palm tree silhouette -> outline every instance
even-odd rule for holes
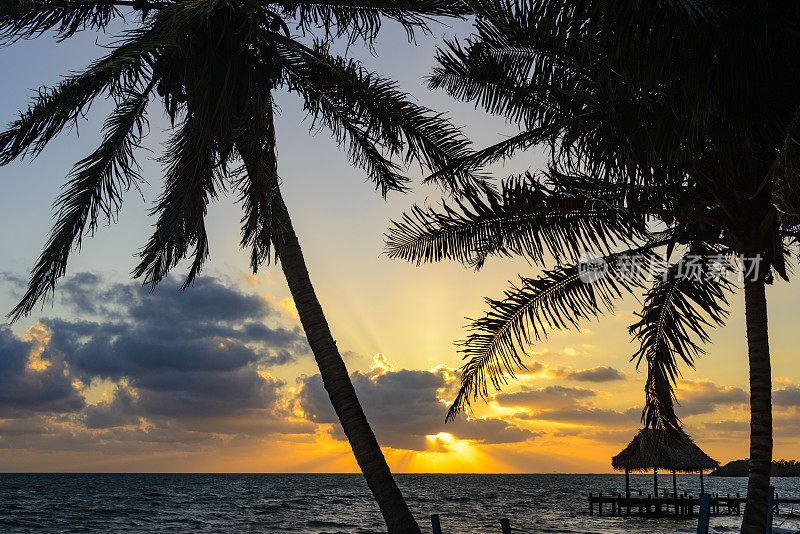
[[[616,0],[538,1],[480,0],[476,34],[464,43],[450,42],[438,55],[439,64],[428,84],[519,124],[522,132],[463,159],[454,169],[475,169],[536,145],[548,146],[557,186],[542,190],[530,179],[505,184],[499,194],[489,191],[439,211],[417,208],[396,224],[389,236],[389,255],[422,262],[449,257],[481,264],[489,254],[524,254],[541,263],[544,250],[557,259],[575,260],[575,253],[606,245],[605,236],[624,237],[624,245],[649,246],[664,239],[667,253],[681,246],[694,257],[739,256],[744,271],[758,274],[744,277],[751,400],[751,441],[748,498],[741,531],[764,532],[772,448],[771,384],[765,288],[775,274],[787,279],[785,260],[790,245],[797,243],[800,208],[797,131],[800,126],[800,40],[794,30],[800,21],[798,6],[785,2],[620,2]],[[590,290],[580,282],[574,265],[549,271],[537,279],[525,279],[499,300],[488,300],[489,314],[471,325],[475,330],[465,342],[464,382],[449,417],[475,397],[487,393],[487,379],[498,388],[507,373],[520,364],[519,347],[540,337],[546,329],[567,327],[608,307],[621,289],[606,278]],[[727,285],[689,283],[668,267],[665,276],[647,291],[639,322],[630,328],[642,344],[636,359],[646,358],[649,364],[644,421],[666,429],[677,425],[671,402],[678,360],[691,362],[705,336],[705,327],[722,321]],[[620,212],[662,225],[660,235],[638,228],[646,240],[629,242],[634,226],[617,226]],[[561,204],[582,200],[592,203],[570,210]]]
[[[427,31],[432,16],[460,16],[467,8],[462,2],[443,0],[332,0],[263,2],[258,0],[9,0],[0,6],[0,40],[4,45],[52,32],[62,41],[82,31],[101,31],[132,6],[139,19],[114,42],[109,53],[51,88],[41,90],[27,110],[0,135],[0,166],[25,156],[34,157],[66,127],[77,121],[97,97],[114,99],[116,107],[104,124],[102,145],[75,165],[56,205],[58,217],[47,243],[33,270],[26,294],[9,316],[15,320],[29,313],[38,302],[50,295],[65,272],[71,250],[80,247],[83,236],[92,234],[101,218],[115,220],[124,192],[142,180],[133,155],[146,130],[146,107],[151,100],[161,100],[174,128],[161,159],[165,169],[164,190],[152,211],[157,218],[154,233],[140,253],[140,263],[132,273],[154,288],[181,260],[190,259],[190,267],[183,288],[190,286],[209,255],[204,219],[208,203],[228,189],[238,195],[243,207],[241,246],[251,249],[251,267],[254,272],[266,261],[279,260],[325,386],[358,463],[379,506],[390,533],[420,533],[397,486],[362,409],[311,282],[298,240],[279,187],[273,118],[273,91],[284,90],[297,95],[314,121],[328,128],[356,166],[364,169],[383,194],[408,187],[398,157],[438,171],[465,152],[466,141],[443,117],[415,104],[390,81],[364,69],[358,62],[334,55],[329,46],[335,39],[373,41],[384,17],[401,23],[412,40],[415,30]]]

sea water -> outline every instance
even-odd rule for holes
[[[257,533],[289,532],[315,534],[364,534],[384,532],[381,516],[361,475],[347,474],[0,474],[0,533],[114,533],[118,532]],[[575,475],[571,474],[489,475],[400,474],[395,477],[424,532],[431,533],[429,515],[440,514],[443,534],[500,534],[499,519],[509,517],[514,532],[549,533],[638,533],[695,532],[697,519],[589,516],[587,497],[589,492],[624,492],[624,475]],[[745,493],[746,479],[705,477],[706,492]],[[711,532],[736,532],[740,517],[711,517]],[[772,479],[779,494],[800,496],[800,478]],[[679,492],[699,493],[698,475],[678,475]],[[653,492],[652,475],[631,475],[631,490]],[[672,474],[662,473],[659,478],[660,489],[671,489]],[[784,526],[796,526],[800,520],[790,517]],[[800,513],[785,506],[783,512]],[[785,518],[776,518],[777,525]]]

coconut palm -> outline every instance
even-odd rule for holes
[[[464,43],[453,41],[439,53],[439,64],[428,84],[517,123],[522,132],[465,158],[457,168],[468,169],[501,160],[535,145],[549,146],[552,164],[565,179],[558,179],[571,199],[578,187],[611,204],[571,212],[507,197],[507,184],[498,196],[464,200],[439,212],[417,208],[390,233],[390,254],[418,261],[450,257],[480,262],[489,254],[522,253],[539,262],[546,250],[557,260],[566,252],[595,245],[593,235],[611,235],[608,210],[629,210],[666,228],[670,253],[678,245],[741,258],[744,280],[751,397],[751,442],[748,498],[741,531],[764,532],[772,446],[771,389],[765,289],[775,273],[786,279],[786,248],[797,241],[798,201],[797,129],[800,125],[800,66],[797,59],[800,12],[795,4],[783,2],[620,2],[610,0],[515,2],[511,0],[481,1],[476,34]],[[519,362],[520,346],[538,338],[543,330],[567,326],[598,312],[618,290],[608,280],[600,284],[608,289],[599,295],[578,284],[575,269],[560,267],[534,282],[528,278],[499,300],[489,300],[490,313],[471,325],[477,330],[465,340],[466,363],[462,387],[450,415],[487,390],[486,376],[496,388]],[[690,361],[699,347],[688,335],[704,340],[702,322],[685,319],[694,313],[675,301],[681,291],[663,283],[670,275],[648,291],[640,320],[631,330],[643,344],[636,357],[649,359],[644,421],[667,428],[676,424],[670,401],[676,374],[675,357]],[[722,321],[719,289],[706,288],[690,298],[711,324]],[[684,332],[666,330],[666,320],[686,322]],[[500,230],[497,218],[512,213],[511,229]],[[659,312],[659,301],[677,306],[668,314]],[[476,234],[466,239],[459,231],[471,226]]]
[[[636,202],[621,201],[612,189],[585,176],[562,174],[553,170],[536,177],[529,173],[502,181],[498,191],[487,187],[480,193],[467,193],[439,208],[415,206],[392,226],[387,236],[387,255],[417,263],[452,260],[480,269],[491,256],[521,256],[542,267],[552,261],[558,265],[535,277],[523,277],[498,299],[487,299],[488,313],[469,323],[470,335],[459,344],[465,360],[459,391],[448,412],[448,421],[469,408],[472,402],[504,386],[524,364],[525,349],[554,330],[579,327],[581,323],[614,309],[616,301],[626,295],[643,296],[644,307],[630,331],[641,344],[633,359],[647,365],[646,398],[643,419],[647,426],[664,431],[677,430],[680,424],[674,410],[674,388],[681,361],[691,366],[708,338],[708,327],[723,324],[733,284],[726,275],[735,267],[734,252],[724,244],[686,233],[680,222],[668,218],[669,209],[657,195],[639,188]],[[707,208],[698,202],[693,202],[696,209]],[[689,186],[685,188],[686,197],[691,197]],[[663,258],[668,250],[674,259]]]
[[[112,23],[129,22],[105,56],[36,95],[29,107],[0,136],[0,164],[38,155],[63,129],[78,121],[97,98],[112,98],[116,107],[105,122],[100,147],[75,165],[56,204],[57,221],[32,273],[26,294],[9,316],[16,321],[52,293],[65,272],[70,254],[102,219],[115,220],[124,192],[143,180],[134,153],[146,131],[146,110],[151,101],[161,102],[174,129],[160,159],[164,167],[164,190],[152,211],[157,218],[154,233],[139,254],[141,260],[132,273],[153,288],[183,259],[189,263],[184,289],[198,276],[210,252],[204,220],[208,204],[227,190],[238,196],[243,208],[241,246],[250,249],[252,272],[271,260],[279,260],[333,407],[391,534],[420,532],[393,478],[356,395],[310,279],[303,255],[280,189],[273,118],[274,92],[280,90],[297,95],[314,123],[328,128],[355,166],[363,168],[382,194],[407,188],[403,164],[415,162],[437,171],[465,152],[466,140],[442,117],[411,102],[393,82],[364,69],[358,62],[332,54],[329,46],[336,38],[349,43],[374,40],[384,17],[401,23],[412,39],[415,30],[427,31],[432,17],[463,14],[464,3],[446,0],[323,0],[319,1],[205,0],[4,0],[0,6],[0,42],[5,45],[51,32],[61,41],[84,31],[102,31]]]

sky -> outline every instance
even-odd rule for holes
[[[248,255],[238,248],[241,211],[234,198],[222,198],[209,209],[211,259],[195,286],[179,292],[183,266],[151,294],[130,276],[137,252],[153,229],[147,212],[162,186],[157,157],[169,125],[159,111],[149,115],[150,133],[138,155],[148,185],[129,193],[116,225],[104,225],[73,259],[52,301],[15,325],[0,325],[0,471],[356,472],[357,467],[328,402],[280,269],[267,265],[255,275],[248,271]],[[636,350],[627,333],[639,303],[628,297],[615,311],[574,331],[557,332],[528,349],[527,370],[464,417],[445,425],[444,416],[457,387],[461,359],[453,343],[465,336],[466,318],[482,314],[484,296],[499,297],[510,280],[538,274],[538,269],[520,260],[494,259],[478,272],[452,262],[418,266],[388,259],[383,252],[385,230],[414,202],[436,206],[442,195],[437,188],[418,185],[411,194],[391,194],[385,201],[324,130],[313,132],[294,96],[279,93],[276,126],[282,187],[318,294],[365,410],[393,470],[400,472],[610,472],[610,458],[626,445],[640,426],[644,376],[629,359]],[[52,224],[52,205],[73,163],[95,148],[109,103],[97,102],[75,131],[63,134],[36,159],[0,167],[0,311],[9,312],[18,299]],[[722,462],[748,457],[748,388],[742,293],[733,294],[727,326],[715,330],[695,369],[685,369],[678,386],[679,411],[686,429],[711,456]],[[480,147],[513,133],[516,127],[423,86],[441,39],[470,34],[467,21],[434,26],[434,33],[409,44],[401,28],[386,24],[373,52],[355,45],[347,53],[396,81],[415,101],[447,114]],[[47,37],[0,49],[0,122],[9,123],[41,85],[51,85],[105,52],[101,45],[114,37],[86,33],[61,44]],[[774,385],[775,458],[792,458],[800,432],[800,368],[795,329],[800,285],[777,281],[768,290]],[[496,171],[498,177],[525,169],[541,170],[546,160],[533,150]],[[419,170],[408,171],[419,182]]]

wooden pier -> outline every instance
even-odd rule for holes
[[[689,517],[694,516],[700,504],[700,497],[685,493],[681,494],[667,493],[660,495],[643,495],[640,491],[638,495],[632,494],[628,495],[619,493],[607,494],[588,494],[589,514],[608,515],[620,516],[627,515],[656,516],[664,516],[668,515]],[[713,493],[710,497],[710,515],[740,515],[744,509],[745,497],[738,494],[725,494]],[[800,498],[781,498],[776,492],[773,504],[773,514],[780,515],[780,505],[800,505]]]

